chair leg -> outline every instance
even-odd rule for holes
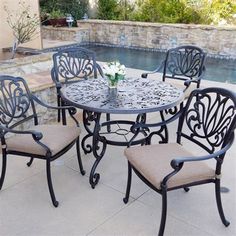
[[[166,189],[163,189],[162,192],[162,209],[161,222],[160,224],[158,236],[163,236],[164,234],[165,226],[166,222],[167,210],[167,193]]]
[[[62,118],[62,124],[65,125],[67,124],[66,117],[66,113],[65,109],[63,109],[61,110]],[[63,100],[61,100],[61,106],[65,106],[65,102],[64,104]]]
[[[108,113],[106,113],[106,121],[110,121],[110,114]],[[109,132],[110,134],[111,130],[111,126],[109,124],[107,127],[107,132]]]
[[[61,111],[62,110],[58,109],[58,119],[57,117],[58,123],[60,123],[61,119]],[[58,107],[61,106],[61,99],[59,95],[57,95],[57,103]]]
[[[215,186],[215,192],[217,205],[219,214],[223,224],[227,227],[230,225],[230,222],[226,220],[223,210],[221,198],[220,185],[220,179],[216,179]]]
[[[132,168],[130,163],[128,161],[128,172],[127,185],[125,198],[123,198],[123,202],[126,204],[128,203],[129,199],[131,186],[132,176]]]
[[[3,149],[2,158],[2,168],[0,180],[0,191],[2,188],[5,177],[6,171],[6,167],[7,163],[6,152],[5,154]]]
[[[187,192],[191,189],[189,187],[184,187],[185,192]]]
[[[46,161],[46,165],[47,179],[49,190],[52,202],[55,207],[58,207],[59,203],[56,199],[55,196],[52,183],[51,175],[50,160],[47,159]]]
[[[33,162],[34,158],[31,157],[30,161],[28,163],[27,161],[27,166],[30,167]]]
[[[77,156],[79,165],[80,171],[82,175],[86,175],[84,174],[86,173],[83,167],[81,156],[80,149],[80,140],[81,139],[77,138],[76,143]]]

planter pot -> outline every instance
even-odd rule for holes
[[[57,19],[51,19],[49,20],[50,24],[54,27],[62,27],[67,26],[66,18],[61,18]]]

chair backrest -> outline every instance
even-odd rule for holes
[[[35,106],[33,101],[27,84],[23,78],[4,75],[0,76],[0,125],[11,128],[15,127],[30,119],[34,119],[35,124],[39,123],[38,122],[37,115],[35,110]]]
[[[203,50],[197,47],[193,46],[179,46],[181,47],[174,48],[167,51],[167,54],[164,62],[163,81],[165,81],[165,78],[171,78],[178,79],[182,80],[191,79],[198,77],[203,73],[204,67],[205,58],[206,54],[203,51]]]
[[[53,55],[53,59],[52,78],[55,83],[62,82],[60,83],[64,83],[75,82],[72,80],[81,79],[86,79],[90,76],[97,78],[97,70],[98,64],[97,66],[96,60],[95,53],[85,48],[79,47],[73,47],[69,48],[63,49]]]
[[[222,148],[229,142],[233,139],[234,135],[234,130],[236,127],[236,94],[228,90],[221,88],[207,88],[202,90],[198,89],[194,90],[190,95],[187,102],[179,121],[177,136],[177,142],[180,143],[181,141],[181,137],[184,137],[198,145],[209,153],[212,153]]]

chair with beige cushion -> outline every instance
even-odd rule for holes
[[[76,111],[73,107],[66,106],[64,107],[54,107],[45,104],[32,94],[31,94],[27,85],[24,79],[18,77],[6,76],[0,76],[0,131],[2,154],[2,170],[0,180],[0,189],[2,188],[6,172],[7,156],[9,154],[20,156],[27,156],[31,158],[27,165],[30,166],[34,158],[42,159],[46,161],[46,165],[47,179],[49,190],[53,205],[57,207],[59,203],[56,199],[53,188],[51,176],[51,167],[50,169],[51,162],[55,160],[66,152],[76,143],[77,154],[80,170],[83,176],[85,173],[81,159],[79,147],[79,140],[80,130],[78,122],[73,117]],[[35,102],[49,109],[67,109],[75,122],[75,126],[64,126],[59,124],[51,125],[39,125],[35,106]],[[33,120],[34,125],[29,129],[22,131],[17,128],[29,120]]]
[[[205,59],[206,55],[201,48],[194,46],[186,45],[170,49],[167,51],[166,56],[164,60],[158,68],[151,72],[142,74],[142,78],[147,78],[148,74],[154,74],[158,72],[162,72],[162,81],[168,82],[181,89],[185,92],[185,97],[187,98],[193,89],[201,87],[200,86],[201,79],[204,77],[205,69]]]
[[[186,104],[180,113],[179,121],[177,131],[177,139],[176,143],[153,144],[144,146],[134,147],[130,147],[125,150],[125,155],[128,160],[128,178],[126,195],[123,202],[127,203],[129,198],[131,183],[132,170],[151,188],[158,193],[162,195],[162,216],[159,231],[159,236],[163,236],[165,227],[167,208],[167,192],[173,190],[183,188],[188,191],[190,186],[212,183],[215,184],[215,191],[218,210],[222,221],[225,226],[230,225],[224,215],[221,200],[220,192],[221,170],[226,152],[232,145],[234,138],[234,130],[236,127],[236,94],[227,90],[219,88],[208,88],[202,90],[198,89],[193,91],[188,99]],[[188,141],[196,145],[206,153],[202,156],[198,156],[191,152],[190,147]],[[206,161],[211,159],[215,161],[214,168],[210,167]],[[187,143],[180,144],[184,139],[187,139]],[[142,124],[142,128],[149,126]]]

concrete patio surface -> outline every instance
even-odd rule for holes
[[[0,195],[0,236],[7,236],[81,236],[89,235],[98,236],[139,236],[157,235],[160,221],[161,205],[161,196],[152,191],[133,174],[130,202],[126,206],[122,200],[126,189],[127,165],[123,147],[108,146],[107,151],[96,171],[101,174],[101,179],[94,190],[89,186],[89,173],[95,159],[92,154],[85,155],[81,152],[86,175],[82,177],[78,169],[75,147],[52,164],[52,174],[55,193],[60,204],[58,208],[53,208],[48,190],[46,176],[46,162],[41,160],[35,160],[30,168],[25,165],[30,158],[9,156],[6,176],[4,185]],[[226,155],[223,167],[222,185],[230,189],[229,193],[222,193],[222,199],[226,217],[231,223],[227,229],[221,222],[217,209],[214,192],[214,185],[210,184],[194,187],[187,193],[182,190],[176,190],[168,193],[168,212],[165,236],[236,236],[236,143]],[[170,140],[175,140],[176,122],[169,126],[170,134]],[[159,113],[151,113],[148,118],[151,123],[159,119]],[[188,144],[191,151],[200,154],[193,146]],[[140,75],[140,71],[129,70],[129,73]],[[82,125],[82,137],[86,133]],[[223,85],[232,89],[232,85],[225,84]],[[129,120],[136,117],[128,115]],[[112,119],[116,119],[117,115],[112,115]],[[215,165],[211,161],[208,165]],[[120,117],[126,119],[125,115]]]

